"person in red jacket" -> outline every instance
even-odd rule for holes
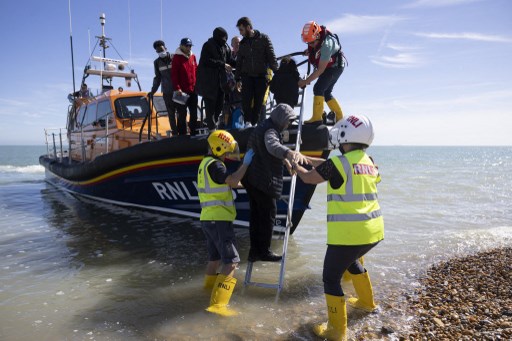
[[[186,120],[187,106],[190,114],[189,125],[190,135],[196,135],[197,115],[197,108],[198,98],[195,91],[197,63],[195,55],[192,52],[192,41],[188,38],[182,38],[180,45],[176,50],[172,60],[171,76],[174,93],[173,99],[176,103],[178,115],[177,129],[179,135],[186,135],[187,131]],[[184,102],[179,99],[188,98]]]

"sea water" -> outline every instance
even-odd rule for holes
[[[220,318],[204,312],[210,295],[202,289],[206,250],[204,237],[197,220],[97,203],[63,192],[44,182],[44,170],[38,163],[38,156],[46,152],[43,146],[0,146],[0,340],[315,340],[311,330],[312,324],[327,319],[321,278],[326,236],[326,185],[318,186],[308,211],[289,243],[285,285],[277,303],[274,290],[251,287],[243,290],[248,244],[247,230],[236,230],[242,261],[235,275],[238,280],[230,306],[242,314],[233,318]],[[381,307],[379,313],[367,315],[348,309],[350,338],[362,330],[379,331],[383,326],[395,330],[390,339],[403,335],[414,319],[405,299],[420,285],[418,280],[431,263],[495,247],[512,246],[512,147],[377,147],[369,148],[382,175],[379,196],[385,220],[385,239],[365,257],[365,265],[371,276],[376,298]],[[268,263],[255,263],[254,280],[277,280],[279,266]],[[283,241],[273,240],[274,251],[279,252]],[[347,296],[353,295],[354,291],[349,284],[344,286]]]

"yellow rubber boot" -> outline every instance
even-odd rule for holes
[[[206,310],[213,313],[223,316],[234,316],[239,313],[227,307],[233,292],[235,286],[237,281],[235,278],[219,274],[214,284],[210,301],[210,306]]]
[[[366,273],[355,275],[351,275],[353,284],[356,292],[359,298],[349,298],[348,302],[352,307],[363,310],[367,312],[372,312],[376,310],[377,306],[374,301],[373,291],[370,279],[368,272],[364,272]]]
[[[330,110],[334,112],[336,116],[336,122],[337,122],[343,118],[343,113],[340,105],[338,101],[334,98],[333,98],[326,102]]]
[[[320,122],[322,121],[322,116],[324,109],[324,97],[322,96],[314,96],[313,105],[313,116],[308,120],[304,122],[304,123],[308,124]]]
[[[314,326],[313,330],[316,335],[327,340],[347,340],[347,314],[344,296],[336,296],[325,294],[328,311],[328,321]]]
[[[217,278],[217,274],[215,275],[205,275],[204,280],[203,288],[206,290],[212,290],[214,285]]]

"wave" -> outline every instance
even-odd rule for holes
[[[40,174],[44,173],[44,167],[40,165],[15,166],[11,165],[0,165],[0,175],[1,173],[14,174]]]

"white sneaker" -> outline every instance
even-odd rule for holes
[[[253,126],[252,125],[250,122],[246,122],[244,126],[244,128],[248,128]]]

